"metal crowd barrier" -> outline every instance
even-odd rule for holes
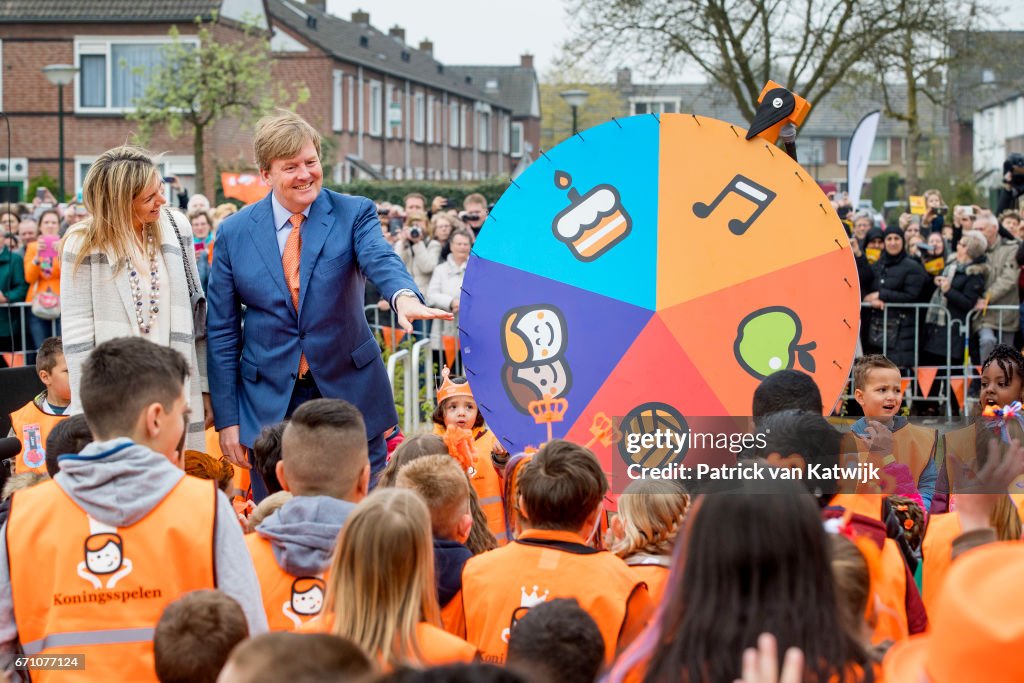
[[[17,333],[1,338],[6,342],[0,348],[4,354],[10,354],[11,362],[7,363],[12,366],[26,364],[28,356],[36,351],[36,346],[30,336],[28,328],[28,321],[31,310],[31,303],[27,302],[0,304],[0,316],[7,316],[5,322],[9,323],[9,328]],[[50,335],[56,335],[58,321],[50,321]]]

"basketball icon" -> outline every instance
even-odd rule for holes
[[[672,463],[681,463],[689,449],[689,440],[681,441],[675,436],[689,433],[689,427],[683,415],[671,405],[659,402],[649,402],[636,407],[622,418],[619,428],[621,435],[618,445],[620,455],[627,465],[637,464],[645,468],[659,468]]]

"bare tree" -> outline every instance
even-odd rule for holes
[[[569,0],[568,6],[576,30],[564,47],[569,58],[607,64],[616,58],[646,54],[645,64],[661,74],[685,65],[698,67],[710,80],[728,91],[745,117],[753,119],[758,94],[769,79],[797,91],[813,103],[829,93],[884,42],[918,24],[929,13],[933,0],[736,0]]]

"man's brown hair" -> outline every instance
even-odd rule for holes
[[[37,372],[45,371],[51,373],[63,355],[63,349],[61,337],[54,336],[44,340],[40,346],[37,352],[35,367]]]
[[[325,495],[341,498],[353,491],[363,468],[369,464],[366,428],[362,415],[355,406],[343,400],[321,398],[304,403],[294,412],[283,433],[281,454],[288,488],[294,495]]]
[[[79,391],[82,409],[93,435],[99,440],[131,435],[140,416],[147,406],[159,402],[168,412],[182,395],[185,380],[189,374],[189,364],[181,353],[169,347],[156,344],[140,337],[126,337],[110,340],[101,344],[90,353],[83,365]]]
[[[457,462],[449,455],[431,455],[411,461],[397,472],[396,487],[415,490],[425,501],[430,511],[431,523],[433,536],[437,539],[453,540],[457,531],[459,522],[469,511],[470,488],[467,477]]]
[[[256,125],[254,144],[254,154],[257,167],[261,170],[268,170],[274,160],[291,158],[298,155],[307,142],[313,142],[317,156],[321,157],[321,136],[307,121],[293,112],[281,111],[280,113],[262,118]]]
[[[536,528],[576,531],[580,529],[602,500],[608,489],[607,480],[594,454],[588,448],[563,440],[553,440],[545,445],[524,467],[519,479],[518,488],[530,526]]]
[[[885,356],[880,354],[870,354],[857,359],[853,367],[854,388],[864,390],[870,371],[877,369],[890,369],[899,372],[898,366]]]
[[[154,655],[156,675],[161,683],[214,683],[234,647],[249,636],[248,626],[243,610],[235,600],[218,590],[200,590],[186,594],[166,607],[154,631]]]

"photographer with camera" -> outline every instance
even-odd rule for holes
[[[1021,199],[1024,194],[1024,154],[1015,152],[1008,155],[1003,165],[1003,186],[1000,190],[998,196],[996,215],[1000,215],[1004,212],[1010,210],[1018,211],[1023,208]]]
[[[926,206],[926,212],[921,222],[921,231],[923,236],[927,237],[931,232],[940,233],[945,224],[945,217],[948,211],[948,207],[945,204],[939,190],[935,189],[928,189],[923,194]]]
[[[412,210],[406,215],[404,223],[393,246],[395,252],[402,260],[421,292],[425,292],[430,282],[431,277],[440,260],[441,244],[432,238],[433,232],[424,211]],[[415,321],[413,326],[422,339],[427,333],[427,321]]]
[[[465,223],[473,232],[475,237],[478,237],[483,224],[486,220],[488,216],[488,207],[486,198],[481,194],[477,193],[473,193],[466,196],[463,202],[463,210],[459,215],[459,219]]]

